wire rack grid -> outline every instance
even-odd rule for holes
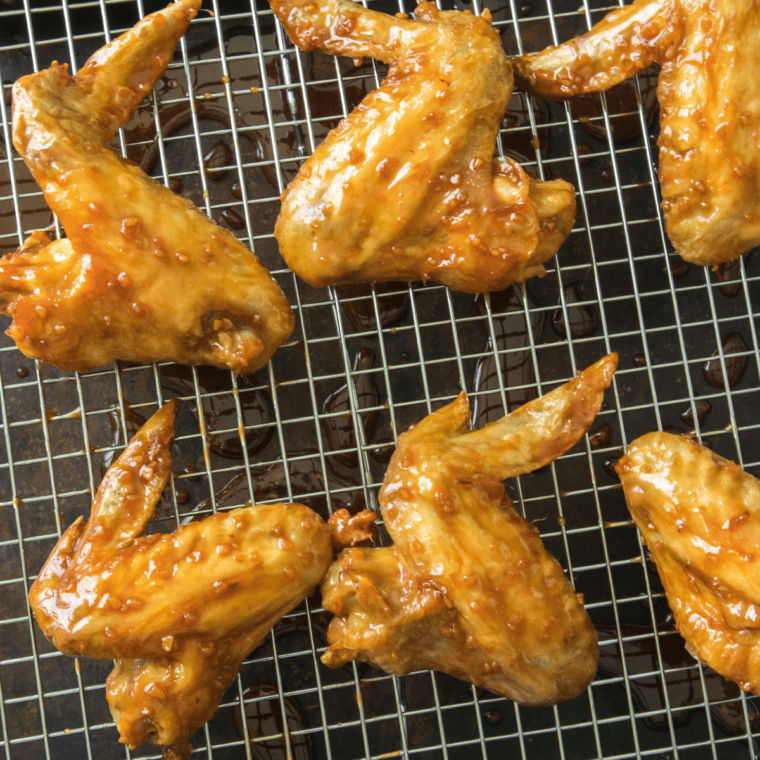
[[[338,508],[376,508],[376,497],[396,435],[465,388],[472,399],[474,424],[480,425],[567,379],[611,349],[620,352],[620,367],[594,428],[582,443],[549,467],[507,485],[518,509],[540,527],[545,544],[571,577],[600,633],[601,670],[585,695],[554,708],[528,709],[436,672],[393,677],[359,664],[331,671],[319,662],[329,618],[314,597],[286,617],[245,663],[214,719],[193,738],[194,758],[498,758],[755,758],[760,720],[757,702],[691,658],[675,631],[661,586],[625,508],[613,465],[629,442],[650,429],[679,427],[755,474],[759,470],[758,345],[754,306],[760,296],[758,258],[752,255],[715,272],[684,265],[672,252],[658,207],[655,72],[647,72],[617,93],[551,105],[514,93],[499,138],[498,152],[515,157],[535,176],[567,178],[579,191],[575,229],[542,280],[477,299],[432,284],[313,290],[284,268],[271,234],[281,192],[319,141],[383,78],[383,68],[295,50],[267,7],[252,0],[213,0],[191,26],[166,74],[117,139],[117,148],[239,235],[272,271],[296,311],[297,332],[263,371],[243,379],[208,369],[123,364],[80,375],[29,363],[5,337],[0,345],[0,402],[3,443],[0,457],[0,714],[5,758],[159,757],[156,748],[123,749],[104,701],[104,683],[111,664],[63,657],[42,638],[25,603],[29,587],[61,531],[87,509],[102,472],[142,421],[170,396],[183,398],[174,450],[174,476],[150,529],[169,531],[181,521],[247,502],[301,500],[326,515]],[[14,250],[29,232],[56,223],[10,141],[12,81],[57,59],[77,68],[96,49],[159,5],[139,0],[3,0],[0,27],[0,253]],[[585,30],[611,8],[598,2],[474,0],[458,9],[490,10],[508,53],[536,50]],[[371,3],[386,12],[413,11],[409,4]]]

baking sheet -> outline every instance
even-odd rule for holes
[[[487,297],[470,296],[423,284],[316,290],[296,279],[279,256],[272,233],[280,193],[315,146],[383,78],[384,67],[295,50],[264,2],[213,1],[191,26],[166,74],[116,141],[117,148],[238,235],[274,273],[296,312],[296,332],[265,369],[243,379],[209,369],[119,364],[81,375],[36,365],[0,338],[0,718],[5,758],[160,757],[154,746],[128,753],[120,744],[103,695],[110,662],[76,661],[56,653],[32,622],[25,594],[62,529],[87,510],[104,468],[138,425],[169,397],[181,396],[172,482],[149,530],[171,531],[178,522],[249,501],[299,500],[327,516],[334,508],[373,508],[396,434],[466,389],[478,426],[565,380],[612,349],[620,353],[620,367],[590,436],[550,467],[508,483],[509,493],[571,577],[600,633],[601,669],[587,694],[551,709],[525,708],[442,674],[421,673],[395,678],[361,664],[332,671],[319,663],[329,619],[314,596],[275,627],[269,641],[250,655],[215,718],[193,739],[194,757],[279,759],[389,757],[454,758],[751,758],[757,753],[758,701],[695,662],[676,633],[657,575],[641,546],[612,467],[627,443],[650,429],[678,427],[756,475],[760,470],[757,315],[760,275],[756,253],[717,273],[681,263],[663,232],[658,205],[656,71],[647,72],[613,96],[585,98],[570,105],[537,101],[515,92],[500,133],[499,151],[518,158],[535,176],[565,178],[578,188],[578,217],[573,232],[543,279]],[[16,78],[58,60],[81,66],[87,56],[161,3],[3,0],[0,15],[0,252],[13,251],[28,232],[55,223],[36,184],[10,145],[10,89]],[[508,53],[535,50],[584,30],[611,8],[601,3],[490,2],[441,6],[491,12]],[[372,1],[370,7],[396,13],[414,6]]]

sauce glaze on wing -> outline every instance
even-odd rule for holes
[[[572,228],[575,216],[574,189],[566,182],[532,180],[513,159],[493,160],[496,138],[512,91],[513,75],[487,11],[479,18],[467,12],[439,11],[432,2],[418,4],[414,21],[379,13],[347,0],[269,0],[294,42],[304,50],[318,49],[333,55],[368,56],[389,64],[388,78],[327,136],[287,188],[275,231],[282,255],[295,273],[315,287],[344,283],[433,280],[459,291],[478,293],[502,288],[545,272],[543,263],[553,256]]]
[[[576,379],[527,404],[500,421],[473,432],[468,431],[469,405],[464,394],[401,435],[379,496],[385,526],[394,543],[391,547],[344,549],[322,583],[323,606],[335,615],[328,628],[329,647],[322,659],[333,668],[352,660],[362,660],[395,675],[422,669],[438,669],[527,705],[549,705],[577,696],[592,681],[598,665],[597,635],[581,601],[556,561],[545,551],[536,528],[516,512],[500,480],[538,469],[555,459],[577,442],[594,420],[618,361],[614,353],[581,373]]]
[[[67,238],[51,241],[45,232],[34,232],[15,253],[0,260],[0,311],[14,318],[9,333],[24,354],[68,370],[88,371],[118,359],[142,362],[169,360],[187,364],[208,364],[244,373],[262,367],[292,332],[294,321],[289,304],[265,268],[235,237],[202,214],[194,205],[148,177],[138,167],[115,153],[110,144],[117,129],[131,118],[139,102],[148,94],[171,60],[175,46],[200,6],[200,0],[182,0],[142,20],[132,29],[94,54],[74,77],[60,64],[20,79],[13,87],[13,141],[41,187],[47,202],[63,224]]]
[[[150,740],[164,748],[164,758],[188,758],[190,749],[189,736],[214,715],[225,690],[231,685],[243,660],[262,642],[277,621],[310,594],[326,571],[333,556],[329,529],[319,516],[301,504],[273,504],[237,509],[184,525],[171,534],[142,535],[171,472],[170,448],[177,403],[167,403],[141,428],[103,479],[93,502],[89,521],[79,518],[62,536],[30,589],[29,603],[44,634],[61,652],[72,656],[117,660],[106,684],[106,696],[123,743],[133,748]]]
[[[760,126],[760,6],[753,0],[640,0],[612,12],[585,34],[537,54],[513,59],[518,85],[551,100],[565,98],[582,93],[606,90],[656,62],[662,65],[657,93],[660,106],[659,167],[665,225],[674,247],[685,260],[700,265],[716,265],[734,259],[760,244],[760,150],[757,145]]]
[[[736,465],[689,439],[663,432],[653,432],[635,440],[617,466],[629,510],[657,566],[678,630],[695,656],[744,690],[760,693],[760,482]]]

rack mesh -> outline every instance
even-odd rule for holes
[[[251,501],[301,500],[326,515],[338,508],[373,508],[396,434],[466,389],[479,426],[558,384],[613,349],[620,354],[620,367],[591,435],[551,466],[507,484],[517,508],[540,528],[544,542],[572,579],[600,633],[600,671],[586,694],[553,708],[526,708],[437,672],[394,677],[360,664],[331,671],[319,662],[329,618],[313,596],[277,625],[267,641],[247,659],[215,718],[193,738],[193,757],[222,758],[556,758],[755,758],[760,722],[757,700],[695,661],[676,632],[659,580],[628,515],[613,465],[630,441],[653,428],[681,429],[756,475],[760,466],[757,315],[760,275],[756,253],[714,272],[681,263],[664,233],[658,202],[656,71],[648,71],[613,93],[549,105],[515,91],[500,134],[498,152],[518,158],[534,176],[564,178],[577,187],[578,217],[572,233],[542,280],[477,299],[429,284],[313,290],[284,266],[271,235],[281,193],[315,145],[383,78],[383,67],[295,50],[265,3],[212,0],[194,22],[155,91],[117,138],[117,148],[238,235],[273,272],[296,312],[296,333],[265,369],[243,379],[208,369],[121,364],[85,374],[65,373],[28,361],[4,335],[0,344],[0,618],[0,718],[5,758],[160,757],[155,746],[129,752],[120,744],[103,695],[110,663],[64,658],[43,639],[25,602],[29,587],[62,530],[88,508],[104,469],[142,421],[170,396],[183,398],[174,450],[174,475],[150,530],[171,531],[180,521]],[[11,88],[15,79],[58,60],[78,69],[91,53],[160,5],[142,0],[1,0],[0,19],[0,254],[14,250],[29,232],[56,223],[10,140]],[[477,13],[489,7],[508,53],[537,50],[585,30],[611,8],[588,0],[472,1],[454,6]],[[373,1],[371,6],[388,12],[413,11],[411,4]]]

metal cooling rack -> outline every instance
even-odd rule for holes
[[[194,757],[223,758],[567,758],[748,758],[756,755],[760,717],[757,702],[691,658],[675,632],[660,585],[629,518],[611,465],[629,441],[651,429],[678,425],[757,475],[760,466],[756,306],[760,299],[758,257],[751,255],[727,272],[680,266],[663,231],[656,176],[656,123],[650,78],[641,76],[622,103],[603,97],[587,107],[537,103],[515,94],[498,149],[518,154],[531,173],[568,179],[578,190],[577,225],[545,277],[514,293],[505,316],[503,298],[474,299],[434,285],[345,292],[311,289],[284,268],[271,235],[280,193],[312,148],[383,77],[382,67],[296,52],[264,3],[214,0],[192,25],[162,83],[119,137],[119,148],[238,234],[272,270],[297,313],[297,333],[255,377],[241,379],[166,366],[117,366],[79,376],[32,364],[4,337],[0,346],[0,404],[4,421],[0,449],[0,712],[5,758],[159,757],[153,746],[130,753],[118,743],[103,693],[110,662],[75,661],[59,654],[40,636],[26,603],[28,588],[62,529],[87,510],[104,463],[156,404],[178,394],[185,399],[178,423],[174,478],[154,521],[155,530],[171,530],[178,521],[249,500],[301,499],[326,514],[338,506],[374,506],[384,469],[382,444],[465,388],[489,415],[554,386],[612,349],[620,353],[620,367],[592,435],[550,467],[507,485],[519,510],[540,527],[545,543],[570,574],[601,634],[601,670],[586,695],[550,709],[525,708],[441,674],[422,673],[396,678],[357,664],[331,672],[319,662],[327,619],[315,597],[290,614],[245,664],[214,720],[194,738]],[[57,59],[79,67],[89,54],[159,5],[138,0],[2,0],[0,17],[0,253],[14,249],[30,231],[54,223],[36,184],[9,145],[12,81]],[[610,9],[591,2],[487,0],[508,52],[535,50],[584,30]],[[372,7],[412,11],[400,1]],[[706,383],[703,370],[709,362],[716,385]],[[725,343],[729,334],[739,334],[744,345]],[[699,421],[704,401],[713,409]]]

